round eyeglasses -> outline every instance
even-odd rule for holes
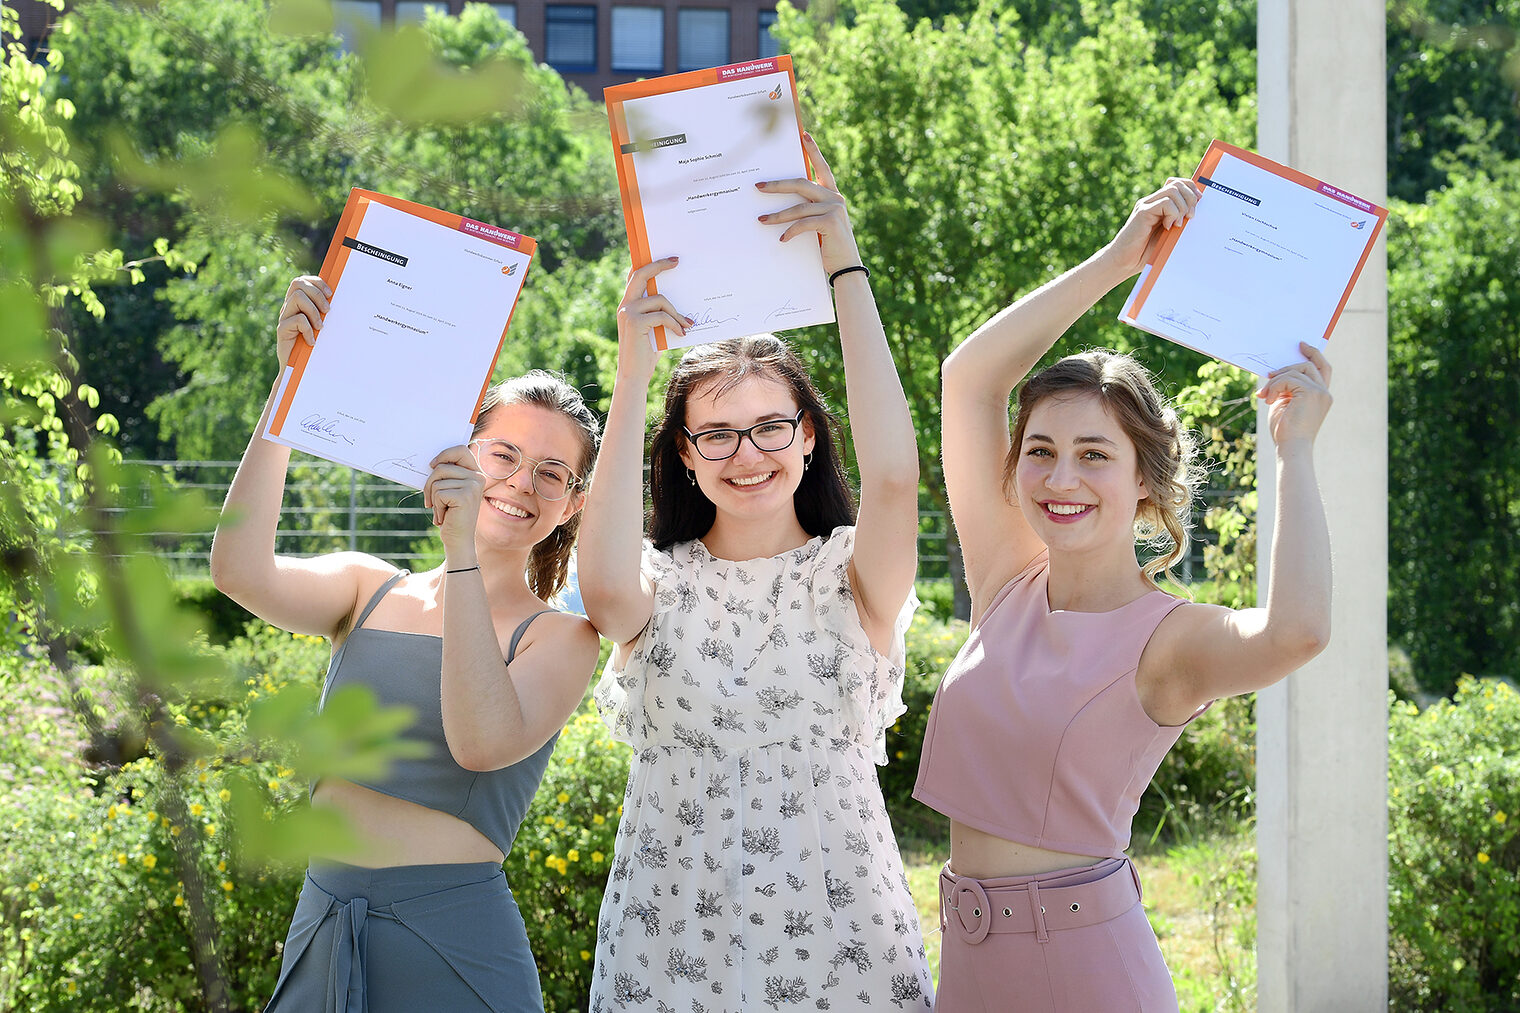
[[[567,465],[556,460],[535,460],[524,455],[515,445],[500,439],[476,439],[468,444],[482,473],[493,479],[504,480],[516,474],[525,462],[531,464],[531,481],[534,492],[542,499],[550,501],[562,500],[582,482]]]
[[[784,418],[763,421],[745,429],[717,428],[694,433],[683,426],[683,431],[703,458],[710,461],[722,461],[733,457],[737,452],[743,439],[747,436],[753,445],[762,452],[774,452],[785,450],[793,443],[805,410],[799,410],[795,418]]]

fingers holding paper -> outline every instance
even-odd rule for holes
[[[473,557],[475,528],[483,496],[485,480],[469,446],[455,446],[440,452],[430,464],[431,472],[423,487],[424,505],[432,510],[434,523],[439,527],[447,560],[458,561],[459,550],[464,549]]]
[[[804,150],[817,175],[817,181],[802,178],[756,183],[757,188],[768,194],[794,194],[804,199],[802,203],[760,216],[762,224],[787,226],[778,237],[783,243],[807,232],[819,234],[824,271],[830,273],[861,262],[844,198],[838,191],[833,173],[810,134],[803,133]]]
[[[1327,358],[1313,346],[1300,342],[1299,349],[1305,356],[1305,361],[1270,372],[1256,393],[1269,407],[1269,426],[1273,441],[1279,448],[1296,440],[1313,441],[1332,403],[1332,397],[1329,390],[1332,370]]]
[[[1113,263],[1122,268],[1127,276],[1135,274],[1151,259],[1167,230],[1180,225],[1193,215],[1203,190],[1193,179],[1172,177],[1158,190],[1136,201],[1129,217],[1108,246],[1108,256]]]
[[[281,307],[276,330],[278,359],[282,366],[287,363],[297,342],[304,340],[308,346],[314,346],[317,334],[330,307],[331,287],[319,276],[310,275],[293,278]]]
[[[695,322],[678,311],[665,295],[649,293],[650,283],[662,273],[676,267],[679,258],[672,257],[654,261],[630,272],[624,295],[617,309],[617,320],[619,339],[619,368],[634,367],[646,375],[652,371],[657,354],[651,332],[657,327],[664,327],[675,335],[684,337],[686,327]]]

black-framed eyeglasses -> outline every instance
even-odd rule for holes
[[[536,460],[526,456],[514,445],[502,439],[478,439],[471,441],[468,445],[482,473],[493,479],[504,480],[515,475],[525,462],[531,464],[531,480],[534,491],[540,498],[550,501],[562,500],[581,484],[581,479],[565,463],[555,460]]]
[[[753,445],[762,452],[776,452],[786,449],[794,442],[797,431],[806,409],[799,411],[795,418],[784,418],[763,421],[745,429],[717,428],[694,433],[683,426],[683,431],[703,458],[710,461],[722,461],[733,457],[737,452],[743,439],[747,436]]]

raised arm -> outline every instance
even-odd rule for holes
[[[431,463],[432,470],[423,490],[425,504],[433,510],[444,546],[441,714],[446,741],[457,764],[476,771],[500,769],[531,755],[562,727],[582,698],[599,654],[596,632],[584,618],[560,613],[541,616],[531,624],[509,665],[503,655],[510,646],[499,641],[490,601],[521,599],[524,591],[518,556],[504,566],[496,556],[482,560],[477,553],[476,532],[486,483],[468,447],[454,447],[440,453]],[[586,495],[578,490],[562,501],[536,500],[556,524],[562,524],[584,505]],[[504,482],[521,483],[521,496],[534,497],[532,473],[522,470]]]
[[[217,527],[210,556],[211,575],[216,588],[267,622],[293,632],[332,637],[353,613],[361,590],[377,585],[391,569],[376,559],[359,553],[337,553],[306,559],[276,555],[275,542],[290,450],[261,437],[273,405],[273,392],[230,486]],[[293,279],[281,309],[277,329],[277,352],[282,369],[297,341],[314,344],[332,291],[320,277],[306,276]]]
[[[619,351],[613,393],[597,467],[596,487],[585,509],[579,540],[579,590],[588,617],[601,634],[618,645],[631,643],[643,632],[653,614],[654,590],[640,568],[643,538],[643,472],[648,390],[657,356],[648,335],[655,326],[664,326],[681,335],[689,322],[663,295],[647,296],[648,281],[676,265],[675,257],[653,262],[630,273],[626,290],[617,312]]]
[[[1275,683],[1317,655],[1329,641],[1332,574],[1328,529],[1313,465],[1313,443],[1331,403],[1331,366],[1322,354],[1308,344],[1300,344],[1307,361],[1270,373],[1257,395],[1269,405],[1269,425],[1276,454],[1277,514],[1271,554],[1269,590],[1265,606],[1237,611],[1210,605],[1185,605],[1162,625],[1155,654],[1148,647],[1138,676],[1148,711],[1161,724],[1179,724],[1207,701],[1260,689]]]
[[[905,395],[884,332],[866,272],[854,271],[837,276],[833,290],[844,365],[850,426],[860,478],[860,502],[850,576],[861,623],[875,647],[884,653],[891,648],[893,626],[912,587],[917,567],[917,499],[919,475],[916,436]],[[765,222],[786,224],[780,241],[819,235],[824,269],[830,274],[862,263],[844,200],[838,192],[835,177],[810,134],[804,134],[804,146],[818,181],[800,179],[766,183],[766,193],[798,193],[806,202],[766,216]]]
[[[954,350],[942,366],[942,460],[952,515],[961,546],[975,617],[990,601],[994,594],[1036,556],[1043,547],[1017,506],[1003,490],[1003,466],[1010,448],[1009,400],[1016,387],[1068,328],[1110,290],[1139,271],[1166,229],[1191,215],[1200,191],[1190,179],[1171,179],[1159,190],[1140,200],[1112,241],[1081,264],[997,313]]]

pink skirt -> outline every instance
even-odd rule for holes
[[[936,1011],[946,1013],[1176,1013],[1178,1006],[1173,983],[1143,909],[1139,879],[1128,859],[1114,858],[1091,866],[1036,875],[979,880],[953,874],[947,866],[940,875],[940,920],[943,933]]]

